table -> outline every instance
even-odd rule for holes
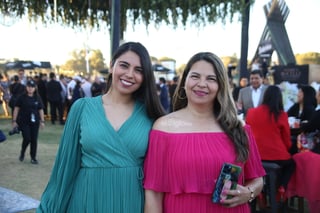
[[[297,196],[304,197],[308,202],[309,208],[311,213],[320,213],[320,155],[309,151],[298,153],[292,156],[296,164],[296,169],[294,173],[291,178],[287,188],[287,193],[286,191],[288,197]]]

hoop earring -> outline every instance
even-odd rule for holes
[[[181,87],[180,89],[179,87],[178,94],[178,99],[183,100],[187,98],[186,95],[186,94],[183,87]]]

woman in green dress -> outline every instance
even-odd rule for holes
[[[142,168],[148,143],[149,132],[154,120],[165,114],[156,93],[156,86],[149,54],[145,47],[139,43],[129,42],[120,46],[112,57],[108,81],[109,89],[105,95],[89,98],[82,98],[75,102],[70,111],[62,136],[55,162],[49,182],[42,196],[37,212],[55,213],[108,212],[126,213],[131,212],[135,213],[143,212],[144,200],[144,193],[142,184],[143,174]]]

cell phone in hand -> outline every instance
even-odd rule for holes
[[[231,198],[231,196],[225,197],[225,196],[221,194],[224,189],[236,189],[239,176],[240,176],[241,171],[241,167],[233,164],[228,163],[224,163],[221,170],[219,177],[216,183],[214,191],[212,195],[212,202],[215,203],[220,203],[220,200],[223,199],[227,198],[227,199]]]

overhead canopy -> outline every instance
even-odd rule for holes
[[[164,72],[170,72],[171,70],[170,69],[166,67],[161,64],[155,64],[152,66],[153,70],[153,71]]]
[[[50,62],[46,62],[32,61],[15,61],[13,62],[9,62],[5,64],[5,68],[6,70],[15,69],[33,69],[38,68],[51,69],[52,67]]]

